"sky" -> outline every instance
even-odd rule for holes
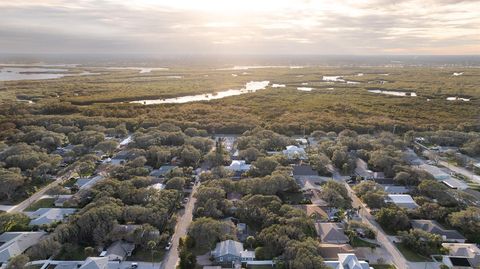
[[[285,54],[360,55],[480,55],[480,0],[337,0],[333,1],[313,0],[92,0],[0,0],[0,53],[149,53],[162,55],[171,54]]]

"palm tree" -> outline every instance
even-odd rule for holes
[[[147,246],[149,250],[150,248],[151,254],[152,269],[153,267],[154,269],[154,259],[153,261],[154,250],[156,246],[156,242],[154,241],[148,241]]]

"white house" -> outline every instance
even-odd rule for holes
[[[334,261],[325,261],[325,264],[329,267],[335,269],[372,269],[366,261],[359,261],[355,254],[351,253],[339,253],[338,256],[338,260]]]
[[[291,146],[287,146],[285,150],[282,151],[283,154],[290,160],[297,160],[295,159],[303,160],[307,160],[308,158],[306,153],[304,149],[296,146],[294,145],[289,145]]]
[[[227,169],[234,172],[246,172],[250,170],[251,166],[250,164],[246,164],[246,161],[244,160],[233,160],[231,164],[230,165],[225,167]]]
[[[386,200],[387,203],[393,203],[399,207],[409,209],[414,209],[418,207],[418,206],[414,200],[410,195],[406,194],[389,194],[387,199]]]

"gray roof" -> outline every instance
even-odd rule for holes
[[[315,226],[317,233],[320,238],[322,242],[329,243],[344,243],[349,241],[348,237],[345,235],[343,227],[341,227],[341,224],[335,223],[316,223]]]
[[[228,255],[231,255],[241,257],[241,253],[244,251],[243,244],[239,242],[232,240],[227,240],[217,243],[215,250],[212,251],[212,256],[217,257]]]
[[[106,257],[89,257],[85,260],[84,264],[78,269],[107,269],[108,267],[108,258]]]
[[[33,212],[27,212],[27,214],[32,220],[29,225],[39,225],[50,224],[54,222],[61,221],[71,214],[75,213],[77,209],[73,208],[39,208],[39,209]]]
[[[318,176],[318,172],[314,170],[313,169],[310,165],[297,165],[293,167],[293,176]]]
[[[176,166],[164,165],[166,166],[162,166],[158,169],[154,169],[150,174],[150,176],[157,177],[162,177],[169,173],[171,171],[175,168],[178,166]]]
[[[135,244],[119,240],[115,242],[108,247],[106,251],[106,256],[107,256],[109,260],[124,260],[128,255],[129,257],[135,248]]]
[[[0,235],[0,263],[5,263],[11,258],[17,255],[21,254],[27,249],[32,246],[36,244],[45,233],[43,232],[6,232]]]
[[[440,235],[446,239],[447,240],[465,240],[465,237],[455,230],[446,230],[439,224],[436,221],[432,220],[413,220],[412,219],[411,224],[413,228],[420,229],[431,233]]]
[[[404,186],[399,186],[387,184],[382,185],[386,193],[391,194],[402,194],[409,193],[409,189]]]

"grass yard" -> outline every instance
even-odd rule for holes
[[[136,261],[151,262],[152,260],[151,250],[146,250],[140,248],[136,249],[135,249],[132,255],[126,259],[129,261]],[[165,252],[162,248],[162,250],[155,250],[153,254],[153,261],[156,262],[160,262],[162,261],[165,254]]]
[[[424,262],[431,261],[431,259],[427,257],[420,255],[419,254],[404,246],[403,244],[399,243],[395,243],[395,244],[398,249],[407,260],[413,262]]]
[[[365,247],[374,248],[378,247],[378,245],[373,243],[368,242],[358,237],[354,237],[352,241],[351,239],[350,245],[355,248],[358,247]]]
[[[35,211],[40,208],[50,208],[55,207],[54,204],[55,198],[43,198],[45,199],[41,199],[27,207],[25,211]]]
[[[369,265],[375,269],[395,269],[397,268],[393,265],[383,264],[371,264]]]
[[[69,245],[64,245],[60,252],[55,258],[57,260],[75,260],[79,261],[84,260],[88,257],[85,254],[85,247],[79,245],[67,244]]]

